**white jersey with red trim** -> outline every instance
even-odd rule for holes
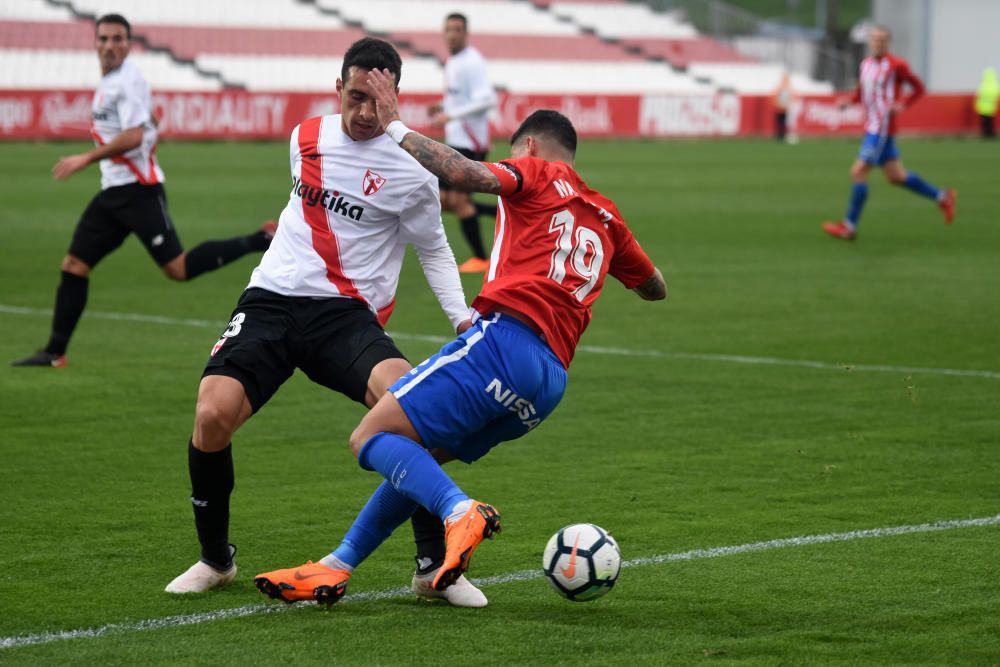
[[[143,126],[143,139],[139,146],[117,157],[100,160],[102,189],[138,182],[147,185],[164,182],[164,175],[155,157],[155,151],[158,135],[156,127],[153,122],[151,91],[139,68],[127,57],[119,67],[103,76],[95,92],[92,104],[92,119],[91,134],[98,145],[105,145],[127,129]]]
[[[292,131],[290,145],[292,187],[288,203],[281,215],[275,237],[251,277],[249,285],[287,296],[354,298],[368,304],[384,324],[393,306],[406,244],[412,242],[429,283],[453,326],[468,318],[469,313],[456,264],[442,224],[437,179],[385,134],[366,141],[355,141],[344,132],[340,114],[307,119]]]
[[[485,60],[478,50],[469,45],[459,52],[451,56],[445,66],[446,94],[443,103],[443,109],[450,119],[445,126],[445,143],[450,146],[480,152],[487,152],[490,142],[488,113],[497,103],[496,95],[487,73]]]

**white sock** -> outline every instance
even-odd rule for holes
[[[446,524],[450,524],[459,519],[472,507],[472,500],[470,499],[458,502],[453,508],[446,520]]]
[[[326,556],[319,561],[322,564],[332,569],[339,570],[343,570],[349,572],[353,572],[354,567],[349,565],[331,553]]]

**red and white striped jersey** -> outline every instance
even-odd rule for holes
[[[468,318],[469,314],[456,265],[442,223],[437,179],[385,134],[366,141],[355,141],[343,131],[340,114],[307,119],[292,131],[290,145],[292,187],[288,203],[281,214],[276,235],[251,277],[249,285],[287,296],[356,298],[369,306],[384,324],[391,312],[407,243],[413,244],[428,281],[453,326]]]
[[[888,54],[880,58],[866,57],[860,64],[859,81],[853,97],[854,102],[863,104],[865,111],[865,133],[894,135],[898,129],[895,115],[891,113],[891,106],[898,101],[902,101],[907,108],[924,94],[924,86],[918,77],[913,74],[907,62],[901,58]],[[900,96],[903,84],[909,85],[910,91],[908,95]]]
[[[95,92],[92,104],[92,119],[91,134],[97,145],[104,145],[126,130],[143,126],[143,139],[139,146],[121,155],[100,161],[102,189],[138,182],[145,185],[151,185],[164,181],[164,175],[155,157],[155,151],[158,135],[156,127],[153,122],[151,91],[139,68],[127,57],[119,67],[103,76]]]
[[[484,164],[499,180],[501,188],[498,204],[497,224],[490,266],[481,291],[472,304],[477,313],[485,315],[498,306],[509,307],[527,316],[538,326],[552,350],[568,369],[580,338],[592,318],[591,307],[601,292],[606,275],[612,275],[631,290],[653,275],[655,267],[633,236],[613,202],[588,186],[570,165],[528,156]]]

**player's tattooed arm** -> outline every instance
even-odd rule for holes
[[[652,276],[632,290],[645,300],[653,301],[666,299],[667,293],[667,287],[660,270],[656,267]]]
[[[400,146],[409,153],[429,171],[446,180],[456,188],[461,190],[494,194],[500,194],[500,183],[496,176],[480,162],[470,160],[451,148],[411,130],[403,139]],[[386,70],[373,69],[369,73],[367,81],[376,104],[376,111],[380,125],[384,128],[394,121],[399,120],[398,98],[394,76]]]
[[[456,189],[473,192],[500,194],[500,181],[483,163],[468,159],[452,148],[430,139],[416,132],[409,132],[399,145],[414,157],[424,168],[449,182]]]

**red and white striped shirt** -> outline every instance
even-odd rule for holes
[[[454,327],[470,316],[455,261],[442,224],[437,179],[385,134],[369,140],[355,141],[343,131],[340,114],[307,119],[293,130],[290,143],[291,189],[289,200],[280,217],[277,234],[252,275],[249,285],[287,296],[352,298],[367,304],[384,324],[392,311],[406,244],[413,244],[431,289]]]
[[[127,57],[120,66],[103,76],[96,89],[92,104],[92,119],[91,134],[97,146],[104,145],[126,130],[142,126],[143,137],[140,145],[124,154],[101,160],[100,164],[102,189],[138,182],[144,185],[152,185],[164,181],[164,175],[156,159],[155,152],[158,134],[152,119],[152,105],[150,89],[139,68]]]
[[[865,111],[865,133],[894,136],[898,128],[897,121],[891,110],[893,104],[901,100],[907,108],[924,94],[925,88],[920,80],[911,70],[907,62],[901,58],[888,54],[880,58],[866,57],[860,64],[859,81],[853,97],[853,102],[863,104]],[[903,84],[909,85],[910,91],[908,95],[900,96]]]

